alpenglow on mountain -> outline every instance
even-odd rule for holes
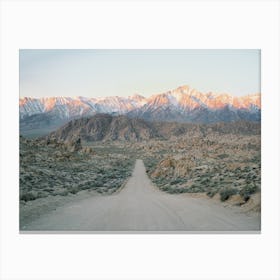
[[[21,128],[31,129],[43,126],[57,126],[63,124],[72,119],[91,116],[101,113],[105,113],[115,115],[126,115],[133,118],[135,117],[150,121],[172,121],[181,122],[204,123],[227,122],[240,120],[255,121],[260,121],[261,117],[261,98],[260,93],[252,94],[245,96],[237,97],[226,93],[220,94],[210,92],[206,93],[202,93],[188,86],[183,86],[164,93],[155,94],[147,98],[140,95],[135,95],[127,97],[120,97],[116,96],[112,97],[93,98],[83,97],[52,97],[38,98],[26,97],[20,98],[19,105],[21,124]]]

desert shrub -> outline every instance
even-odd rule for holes
[[[155,168],[158,163],[158,160],[154,158],[146,158],[145,157],[144,162],[146,168],[146,172],[148,173],[152,172],[154,168]]]
[[[88,183],[87,183],[83,185],[81,185],[78,187],[82,190],[90,189],[91,187],[92,186]]]
[[[228,157],[230,156],[227,154],[221,154],[217,156],[221,159],[229,158]]]
[[[170,191],[170,187],[166,185],[165,185],[161,187],[161,191],[162,190],[167,192]]]
[[[76,187],[71,187],[69,190],[70,193],[74,194],[78,193],[79,189]]]
[[[67,191],[69,190],[65,190],[61,192],[60,195],[65,196],[67,196],[69,192]]]
[[[101,168],[96,172],[99,174],[107,173],[105,172],[107,171]]]
[[[246,185],[243,189],[241,189],[239,193],[244,200],[246,201],[250,198],[251,194],[255,193],[257,190],[257,186],[252,184],[248,184],[250,185]]]
[[[117,189],[121,187],[122,186],[122,182],[119,182],[117,183],[111,188],[116,189]]]
[[[210,179],[209,178],[205,178],[200,181],[202,185],[203,184],[209,184],[210,183]]]
[[[66,196],[68,195],[68,190],[66,189],[61,189],[63,190],[58,190],[53,193],[53,195],[57,195]]]
[[[200,192],[204,192],[205,190],[205,186],[202,185],[200,181],[196,180],[189,188],[189,192],[194,193]]]
[[[103,186],[106,181],[105,178],[103,178],[99,181],[100,180],[95,180],[95,181],[91,183],[91,187],[96,188],[104,187]]]
[[[108,171],[108,174],[105,176],[103,177],[110,179],[115,179],[116,175],[112,172],[109,173]]]
[[[176,193],[184,193],[188,191],[187,189],[183,188],[178,188],[177,190],[176,188]]]
[[[177,194],[175,193],[180,193],[180,189],[173,189],[169,190],[171,191],[171,193]]]
[[[237,193],[237,190],[233,188],[224,188],[219,192],[220,194],[220,199],[221,201],[225,201],[227,200],[233,195]]]
[[[181,183],[183,180],[181,178],[177,178],[175,179],[169,183],[171,184],[169,185],[175,185]]]
[[[101,193],[106,193],[107,189],[106,191],[106,188],[99,188],[96,190],[97,192],[103,194]]]
[[[51,193],[55,190],[53,189],[48,187],[43,190],[46,192],[47,192]]]
[[[44,198],[48,196],[49,195],[45,192],[38,192],[37,198]]]
[[[211,199],[217,192],[217,190],[211,190],[207,192],[207,197],[208,195]]]
[[[37,195],[36,193],[31,191],[31,192],[24,193],[20,195],[20,200],[29,201],[37,199]]]

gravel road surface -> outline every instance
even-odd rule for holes
[[[260,217],[239,212],[238,210],[223,207],[205,199],[191,197],[185,194],[172,195],[158,190],[152,183],[146,174],[144,165],[142,160],[137,160],[135,166],[132,176],[122,190],[112,195],[104,196],[95,196],[70,204],[65,205],[54,210],[25,225],[21,230],[26,231],[120,231],[184,231],[260,231]]]

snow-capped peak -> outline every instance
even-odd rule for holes
[[[181,112],[188,112],[200,108],[205,108],[213,111],[227,107],[235,109],[250,110],[260,110],[261,106],[261,101],[260,94],[257,93],[239,97],[233,96],[227,93],[220,94],[211,92],[203,93],[187,85],[185,85],[163,93],[155,94],[147,98],[139,94],[134,94],[130,96],[126,97],[113,96],[109,97],[85,97],[81,96],[71,97],[45,97],[41,98],[27,97],[20,98],[19,103],[21,117],[44,113],[58,114],[62,118],[64,117],[69,118],[79,116],[91,115],[97,113],[115,113],[124,114],[136,110],[144,110],[142,111],[153,110],[157,108],[172,108],[172,110],[177,110]]]

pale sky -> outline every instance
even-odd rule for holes
[[[32,96],[36,97],[55,96],[84,96],[91,97],[114,96],[128,96],[137,93],[147,97],[153,94],[165,92],[183,85],[188,85],[202,92],[228,93],[238,96],[256,93],[260,93],[260,50],[128,50],[30,50],[19,50],[20,60],[20,96]]]

